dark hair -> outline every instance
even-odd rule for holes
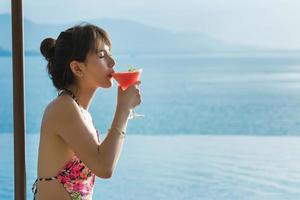
[[[97,52],[98,42],[99,40],[107,45],[111,48],[111,41],[107,32],[101,28],[94,25],[88,24],[81,24],[68,29],[60,33],[60,34],[56,40],[52,38],[47,38],[43,40],[40,46],[40,50],[42,54],[48,62],[47,67],[49,76],[52,80],[53,84],[57,90],[61,90],[66,88],[66,87],[75,83],[75,79],[73,74],[70,68],[70,63],[75,60],[80,62],[84,62],[89,52]]]

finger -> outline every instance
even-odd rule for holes
[[[140,85],[141,83],[141,81],[137,81],[137,83],[136,81],[134,85]]]
[[[124,90],[119,86],[118,87],[118,91],[121,92]]]
[[[134,84],[128,87],[131,88],[136,89],[133,91],[137,90],[137,85]]]
[[[140,89],[140,87],[141,81],[139,81],[135,83],[135,85],[136,89]]]

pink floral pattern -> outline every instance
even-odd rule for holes
[[[62,170],[58,172],[57,177],[57,178],[63,185],[67,191],[69,193],[72,200],[90,200],[92,199],[93,189],[95,178],[95,174],[93,174],[89,168],[76,156],[74,156],[73,159],[68,162]]]

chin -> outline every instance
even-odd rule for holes
[[[113,81],[111,80],[106,83],[101,85],[100,87],[105,88],[111,88],[113,85]]]

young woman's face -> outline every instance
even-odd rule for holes
[[[92,52],[88,54],[85,63],[86,71],[84,79],[90,84],[97,86],[95,87],[109,88],[112,86],[113,82],[112,77],[111,75],[114,71],[113,67],[115,66],[115,62],[111,54],[109,46],[102,42],[98,42],[98,48],[96,52]]]

